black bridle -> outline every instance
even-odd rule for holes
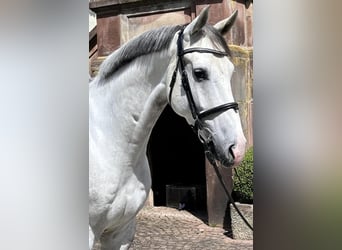
[[[213,54],[219,56],[228,56],[227,52],[212,49],[195,47],[196,48],[183,49],[183,28],[179,33],[177,44],[177,53],[178,59],[176,67],[173,73],[172,78],[170,83],[169,100],[171,106],[171,101],[173,88],[175,83],[178,69],[180,69],[182,86],[186,94],[192,116],[194,120],[194,125],[191,126],[204,146],[205,152],[209,161],[213,164],[214,160],[219,158],[215,150],[214,144],[212,140],[212,133],[209,129],[204,126],[204,119],[210,116],[218,115],[230,109],[234,109],[236,113],[238,109],[238,103],[234,102],[226,103],[203,111],[199,111],[195,103],[191,90],[187,74],[185,68],[183,56],[186,54],[195,52],[202,53],[208,53]]]
[[[214,144],[212,140],[212,131],[205,127],[203,120],[209,116],[218,115],[230,109],[234,109],[236,113],[238,109],[238,104],[235,102],[227,103],[202,111],[198,110],[193,97],[184,64],[183,57],[186,54],[195,52],[204,53],[210,53],[219,56],[227,56],[228,54],[222,51],[205,48],[195,48],[183,49],[183,28],[179,33],[177,44],[177,54],[178,58],[177,65],[173,73],[172,78],[170,83],[169,102],[171,106],[171,101],[173,88],[176,81],[177,71],[180,66],[181,78],[182,86],[186,94],[192,116],[195,122],[194,125],[191,126],[204,146],[205,153],[207,158],[210,162],[214,168],[219,180],[223,187],[224,191],[239,215],[249,228],[253,231],[253,228],[250,224],[245,218],[239,209],[236,205],[230,193],[226,187],[221,174],[219,170],[215,160],[219,160],[217,153],[216,153]]]

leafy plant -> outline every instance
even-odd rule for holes
[[[243,160],[239,166],[237,167],[233,177],[234,185],[232,194],[234,200],[243,203],[253,203],[253,162],[254,164],[253,155],[253,147],[252,147],[247,150],[247,151]]]

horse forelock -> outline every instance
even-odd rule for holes
[[[213,26],[209,25],[207,25],[204,27],[205,35],[206,35],[212,40],[214,44],[217,44],[218,48],[219,49],[223,49],[230,57],[231,55],[231,54],[228,46],[226,42],[224,37],[220,34],[220,32],[216,30]],[[222,48],[219,48],[220,47]]]
[[[117,50],[107,57],[107,58],[101,65],[99,72],[99,83],[105,84],[110,77],[123,66],[129,63],[136,58],[156,52],[159,52],[168,49],[173,38],[177,31],[181,30],[184,26],[180,25],[174,26],[165,26],[160,28],[145,32],[138,36],[134,38]],[[222,49],[230,55],[230,52],[225,40],[217,30],[213,26],[207,25],[204,28],[205,34],[217,45],[222,47]]]

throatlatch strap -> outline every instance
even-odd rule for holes
[[[168,101],[169,99],[170,106],[171,104],[172,93],[173,91],[174,85],[176,81],[178,68],[179,62],[179,58],[177,61],[177,64],[172,76],[172,77],[169,87],[170,87],[169,96]]]

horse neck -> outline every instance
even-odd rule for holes
[[[112,153],[121,153],[126,154],[129,161],[133,161],[138,157],[145,155],[146,148],[149,137],[154,125],[167,103],[166,92],[166,85],[162,80],[166,71],[170,58],[164,53],[154,53],[154,54],[141,57],[125,67],[116,72],[111,81],[102,86],[91,86],[90,91],[90,136],[97,147],[102,147]]]

